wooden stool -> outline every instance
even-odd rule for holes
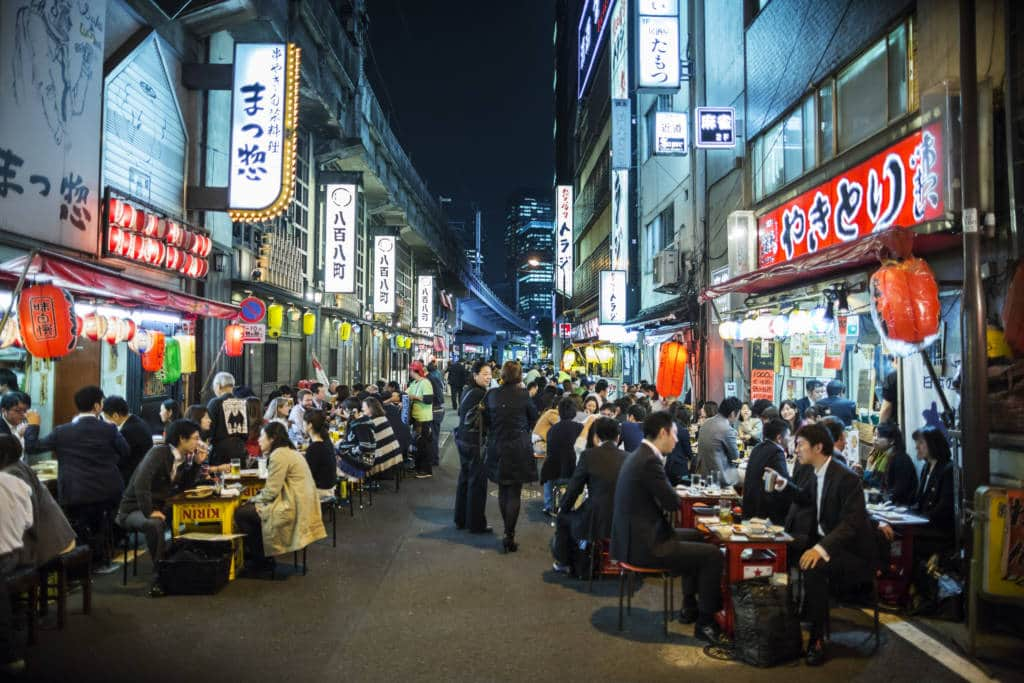
[[[13,602],[17,601],[27,605],[28,645],[34,645],[36,641],[36,606],[38,602],[40,590],[40,582],[39,575],[34,567],[23,567],[15,570],[6,580],[7,589]],[[21,598],[20,595],[26,595],[26,598]]]
[[[637,574],[661,576],[663,584],[664,635],[668,637],[668,627],[674,605],[672,578],[669,570],[663,568],[641,567],[620,561],[618,563],[620,580],[619,615],[618,630],[623,631],[623,599],[626,595],[626,613],[629,614],[631,609],[631,599],[633,592],[633,576]],[[625,586],[627,579],[629,584],[629,593],[625,594]]]
[[[37,570],[42,591],[39,603],[41,615],[47,612],[49,587],[54,586],[57,591],[57,619],[58,629],[63,629],[66,620],[68,588],[68,579],[76,579],[81,581],[83,590],[83,613],[88,615],[91,611],[92,587],[91,572],[92,550],[87,546],[78,546],[69,552],[58,556]],[[54,583],[50,584],[50,575],[55,577]]]
[[[332,547],[336,547],[337,535],[337,522],[336,518],[337,514],[338,497],[332,496],[325,497],[320,500],[321,514],[323,519],[325,511],[328,511],[332,528]]]

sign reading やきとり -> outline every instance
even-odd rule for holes
[[[842,174],[765,213],[758,220],[759,267],[766,267],[858,239],[887,228],[905,228],[942,217],[944,213],[943,143],[940,123],[926,126]]]

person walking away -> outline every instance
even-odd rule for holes
[[[207,409],[212,422],[211,433],[211,449],[209,461],[212,466],[230,465],[232,459],[242,460],[246,458],[246,442],[249,432],[245,399],[234,397],[235,378],[229,372],[219,372],[214,377],[212,384],[215,397],[208,402]]]
[[[153,565],[153,573],[149,595],[154,598],[164,596],[158,577],[159,561],[164,557],[164,538],[168,527],[167,518],[171,513],[166,501],[173,495],[192,487],[200,477],[202,464],[206,461],[206,452],[199,448],[199,426],[191,421],[182,419],[173,421],[167,425],[165,442],[151,448],[131,478],[119,506],[116,522],[123,530],[143,532]]]
[[[574,445],[584,426],[575,420],[575,401],[570,398],[563,398],[558,405],[559,420],[547,432],[546,456],[541,469],[541,482],[543,487],[544,503],[543,513],[551,517],[555,517],[554,486],[565,482],[572,476],[577,460]]]
[[[459,424],[455,432],[456,444],[460,459],[460,469],[455,496],[454,517],[455,526],[459,529],[468,529],[470,533],[489,533],[493,530],[487,523],[485,511],[487,499],[487,478],[483,458],[483,401],[491,382],[491,370],[489,365],[479,360],[471,366],[471,385],[462,395],[458,406]]]
[[[435,442],[432,434],[434,419],[433,411],[434,401],[434,393],[433,386],[421,361],[414,361],[408,366],[411,374],[407,394],[411,402],[411,417],[415,439],[415,476],[420,479],[433,477],[432,468],[437,457],[434,446]]]
[[[114,571],[105,542],[96,542],[103,538],[104,518],[111,518],[119,503],[125,485],[118,464],[129,455],[129,445],[115,426],[99,419],[104,395],[99,386],[86,386],[74,393],[74,401],[79,413],[70,423],[59,426],[43,439],[39,437],[40,415],[35,411],[28,411],[26,418],[30,426],[25,431],[25,450],[30,454],[52,451],[58,462],[58,500],[65,510],[80,543],[87,543],[96,550],[97,565]]]
[[[427,366],[428,372],[428,378],[431,382],[433,393],[432,422],[432,432],[434,444],[434,455],[433,466],[439,466],[440,454],[440,440],[442,424],[445,412],[444,403],[444,382],[435,362],[431,361]]]
[[[460,401],[466,381],[466,371],[462,363],[457,361],[452,361],[447,370],[447,380],[451,390],[452,409],[458,410],[460,405]]]
[[[498,499],[504,525],[503,549],[505,553],[515,552],[518,548],[515,538],[515,528],[520,513],[522,484],[537,481],[530,435],[530,427],[538,419],[536,408],[521,384],[522,370],[518,362],[508,361],[501,368],[501,387],[487,393],[485,400],[484,427],[487,434],[486,464],[489,478],[499,486]]]

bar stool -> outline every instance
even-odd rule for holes
[[[322,519],[326,511],[329,515],[332,528],[332,547],[336,547],[337,535],[337,519],[336,521],[338,500],[337,496],[332,495],[320,499],[321,513]]]
[[[81,581],[83,590],[83,613],[87,615],[91,613],[92,587],[91,571],[92,551],[88,546],[78,546],[72,550],[53,559],[38,569],[41,592],[39,602],[40,614],[46,615],[48,603],[48,591],[53,586],[57,592],[57,621],[58,629],[63,629],[66,620],[68,588],[68,579],[76,579]],[[49,579],[54,576],[53,584]]]
[[[9,596],[13,603],[17,602],[26,605],[28,636],[28,645],[34,645],[36,641],[36,607],[38,603],[41,585],[39,575],[35,567],[28,566],[16,569],[6,580],[6,584]]]
[[[668,627],[672,612],[674,608],[674,589],[671,578],[670,570],[662,568],[642,567],[624,562],[618,560],[620,593],[619,598],[619,615],[618,630],[623,631],[623,600],[625,594],[626,602],[626,613],[629,614],[631,610],[631,600],[634,588],[633,583],[633,575],[643,575],[658,576],[662,577],[663,589],[664,633],[666,639],[669,634]],[[624,592],[627,581],[629,585],[628,593]]]

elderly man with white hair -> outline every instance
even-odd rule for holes
[[[227,372],[219,372],[214,377],[212,385],[215,397],[208,402],[207,409],[212,422],[211,429],[211,440],[212,448],[209,459],[211,465],[218,466],[229,464],[232,459],[246,460],[245,445],[249,432],[245,399],[233,397],[235,380],[232,374]]]

